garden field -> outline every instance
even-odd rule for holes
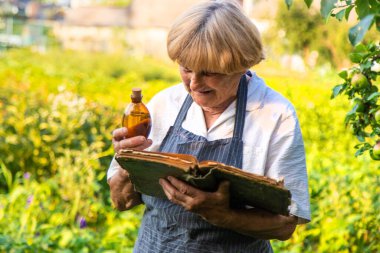
[[[131,252],[144,206],[139,207],[127,212],[119,212],[112,208],[106,178],[106,171],[113,154],[111,143],[111,132],[120,125],[123,109],[128,102],[131,88],[137,86],[143,89],[145,103],[161,89],[179,82],[176,66],[146,58],[137,59],[122,55],[111,55],[53,51],[42,54],[26,50],[11,50],[0,55],[0,252]],[[264,62],[254,70],[269,83],[268,84],[291,100],[297,110],[305,143],[312,211],[312,220],[308,225],[299,226],[291,239],[285,242],[272,241],[275,252],[380,252],[380,163],[370,159],[368,154],[355,158],[355,146],[358,142],[344,125],[345,114],[349,111],[350,105],[342,96],[330,101],[331,89],[340,81],[335,73],[320,69],[311,70],[306,74],[294,73],[279,67],[275,62]]]

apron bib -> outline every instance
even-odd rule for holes
[[[207,222],[196,214],[185,210],[184,208],[165,199],[142,195],[142,199],[146,206],[137,241],[134,248],[134,253],[149,252],[153,253],[164,252],[192,252],[196,253],[209,252],[229,252],[233,253],[240,252],[257,252],[263,253],[272,251],[269,241],[249,237],[227,229],[219,228]],[[246,104],[247,102],[247,79],[244,74],[240,80],[238,89],[236,113],[235,118],[234,132],[232,138],[209,141],[205,138],[194,134],[182,128],[182,124],[193,101],[189,94],[182,106],[173,126],[171,126],[159,149],[160,152],[164,152],[188,154],[196,156],[199,161],[208,160],[213,160],[227,164],[238,168],[242,168],[243,151],[243,145],[242,136],[244,128]]]

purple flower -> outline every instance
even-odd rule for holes
[[[26,208],[28,208],[33,200],[33,195],[29,195],[26,202]]]
[[[25,172],[27,173],[24,173],[23,177],[24,175],[24,179],[29,180],[31,175],[29,172]]]
[[[82,229],[86,227],[87,227],[87,223],[84,217],[80,217],[79,221],[79,225],[80,229]]]

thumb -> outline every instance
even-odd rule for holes
[[[223,194],[223,195],[227,195],[229,194],[230,182],[228,181],[223,181],[219,184],[218,189],[217,191]]]

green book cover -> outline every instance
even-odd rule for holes
[[[230,181],[230,191],[231,205],[240,207],[246,205],[263,209],[277,214],[288,215],[291,201],[291,196],[290,191],[285,188],[282,181],[279,181],[262,176],[249,173],[237,168],[213,161],[206,161],[198,162],[196,158],[190,155],[128,150],[122,150],[117,153],[115,158],[123,169],[127,171],[136,190],[144,194],[161,198],[167,198],[159,184],[159,179],[169,176],[173,176],[186,182],[200,189],[207,191],[215,191],[221,181],[226,180]]]

